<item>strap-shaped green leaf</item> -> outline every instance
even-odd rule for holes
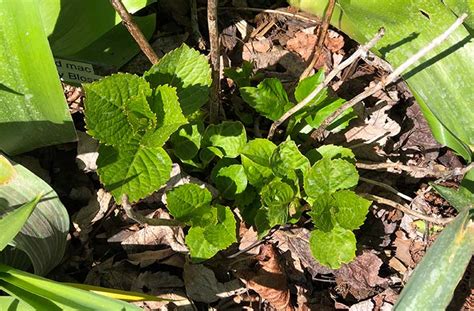
[[[0,215],[0,227],[2,231],[2,235],[0,237],[0,251],[2,251],[14,238],[22,228],[26,222],[36,206],[41,197],[37,196],[34,200],[23,205],[15,209],[10,212]],[[6,208],[4,207],[0,207],[1,209]]]
[[[4,156],[0,154],[0,185],[2,185],[6,184],[13,179],[16,175],[16,171],[13,166]]]

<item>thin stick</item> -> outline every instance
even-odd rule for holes
[[[370,49],[383,37],[384,33],[384,29],[382,27],[375,36],[366,44],[361,46],[348,58],[333,69],[327,76],[324,81],[315,88],[309,95],[296,105],[289,110],[279,119],[272,124],[269,131],[267,138],[270,139],[272,138],[278,126],[287,120],[287,119],[310,103],[318,94],[321,90],[325,88],[333,78],[344,69],[355,61],[364,54]]]
[[[329,27],[330,21],[332,17],[335,5],[336,0],[329,0],[328,6],[324,14],[323,20],[318,32],[317,38],[318,38],[314,51],[312,59],[307,67],[301,75],[299,80],[302,80],[310,75],[311,72],[318,60],[322,54],[323,49],[323,45],[327,36],[327,32]]]
[[[387,184],[377,181],[369,179],[363,177],[359,177],[360,180],[364,182],[378,186],[387,190],[393,193],[407,201],[411,202],[414,200],[411,197],[400,192],[394,188]]]
[[[208,20],[208,26],[210,41],[210,58],[212,69],[212,84],[210,96],[210,123],[217,123],[219,115],[220,103],[219,92],[220,94],[220,47],[219,43],[218,22],[218,15],[217,10],[218,4],[218,0],[208,0],[207,14]]]
[[[386,205],[399,210],[405,213],[420,219],[433,223],[441,225],[446,225],[454,219],[452,218],[437,218],[428,216],[418,212],[412,210],[406,206],[385,198],[370,194],[360,194],[370,200],[375,201],[380,204]]]
[[[182,223],[176,220],[172,219],[164,219],[150,218],[146,217],[139,213],[135,212],[133,208],[130,203],[127,195],[123,195],[122,200],[122,205],[128,217],[133,220],[142,225],[146,224],[153,226],[182,226]]]
[[[463,175],[468,172],[472,168],[474,168],[474,163],[472,163],[467,166],[463,168],[455,168],[455,169],[443,172],[437,172],[431,169],[427,168],[409,165],[398,163],[389,163],[391,162],[383,163],[367,163],[357,162],[356,165],[357,168],[368,170],[380,170],[395,169],[407,172],[408,173],[416,174],[420,175],[424,177],[443,178],[447,178],[455,176],[459,176]]]
[[[133,20],[132,16],[129,13],[123,4],[121,0],[110,0],[112,5],[121,18],[124,25],[138,44],[140,48],[152,64],[156,64],[159,60],[158,56],[154,51],[144,35],[140,29]]]
[[[197,44],[199,49],[203,50],[207,47],[206,46],[205,42],[199,29],[198,19],[197,0],[191,0],[190,6],[191,26],[193,39],[195,40]]]
[[[264,13],[274,14],[286,16],[296,18],[305,21],[310,22],[317,23],[320,21],[317,19],[306,17],[300,14],[287,12],[285,11],[280,10],[264,9],[255,8],[243,7],[220,7],[219,10],[231,10],[246,11]]]
[[[397,80],[400,75],[408,68],[418,61],[428,53],[447,39],[464,21],[467,17],[467,13],[464,13],[443,33],[432,41],[426,46],[413,55],[386,77],[372,87],[368,88],[363,92],[356,96],[339,108],[324,121],[311,135],[312,139],[317,139],[323,136],[323,134],[327,126],[331,124],[334,120],[338,118],[341,113],[355,105],[366,98],[381,90],[389,84]]]

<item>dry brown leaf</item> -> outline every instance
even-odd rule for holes
[[[258,234],[253,227],[247,228],[246,227],[242,221],[239,229],[240,241],[239,246],[239,250],[242,250],[254,244],[258,239]],[[259,253],[260,249],[260,245],[257,246],[252,248],[245,253],[248,254],[256,255]]]
[[[162,289],[170,288],[176,288],[185,287],[182,279],[175,275],[173,275],[168,272],[161,271],[154,273],[147,271],[144,272],[139,274],[135,281],[132,283],[131,291],[143,292],[149,294],[154,295],[158,295]]]
[[[302,57],[306,61],[308,61],[312,55],[316,42],[317,36],[313,34],[307,33],[300,31],[295,34],[294,38],[287,41],[287,48],[288,50],[296,53]]]
[[[368,143],[377,142],[378,145],[384,146],[388,137],[392,137],[396,135],[400,132],[400,125],[396,122],[388,117],[387,112],[392,106],[386,105],[375,111],[364,121],[358,120],[355,126],[349,129],[345,134],[346,142],[356,141],[354,140],[361,141]]]
[[[278,310],[294,310],[294,309],[290,302],[290,294],[286,275],[284,269],[280,264],[276,250],[272,244],[266,244],[261,247],[260,253],[256,258],[258,261],[258,270],[254,271],[250,270],[246,271],[237,271],[237,273],[241,279],[245,282],[248,288],[254,290],[274,308]]]
[[[344,39],[341,35],[334,31],[330,30],[329,30],[327,35],[325,39],[324,45],[333,53],[339,52],[342,49],[344,45]]]
[[[333,270],[323,266],[316,261],[310,252],[309,239],[310,231],[305,228],[297,228],[290,231],[278,231],[273,234],[273,241],[278,242],[278,248],[284,252],[289,251],[294,262],[300,262],[302,267],[307,269],[314,278],[319,274],[329,274],[333,272]],[[298,265],[294,266],[298,268]]]
[[[378,275],[380,267],[382,264],[382,260],[372,253],[366,250],[362,255],[356,257],[356,259],[350,263],[342,266],[340,269],[335,272],[336,280],[339,289],[344,297],[349,293],[357,299],[362,300],[367,298],[375,294],[378,287],[384,287],[388,285],[388,281]]]
[[[152,264],[165,258],[167,258],[175,254],[175,251],[170,248],[165,248],[167,249],[163,249],[154,251],[147,251],[139,253],[129,254],[128,257],[129,261],[134,264],[139,264],[141,268],[147,267],[148,266]]]
[[[75,229],[79,234],[80,240],[84,242],[88,239],[88,234],[91,232],[93,224],[98,221],[104,217],[107,211],[112,198],[111,194],[100,188],[95,195],[90,199],[88,205],[80,209],[72,218],[73,224]]]
[[[93,172],[97,170],[97,166],[96,162],[99,154],[98,155],[99,142],[87,134],[81,131],[77,131],[78,141],[77,151],[76,162],[80,170],[84,171],[86,173]]]
[[[183,274],[187,295],[191,298],[196,301],[210,303],[214,302],[222,298],[230,297],[242,292],[244,289],[238,280],[233,280],[228,282],[222,283],[218,281],[213,271],[201,264],[194,264],[186,263],[184,266],[184,270]]]

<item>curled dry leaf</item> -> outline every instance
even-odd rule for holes
[[[245,291],[238,279],[223,283],[218,281],[213,271],[202,264],[194,264],[186,263],[184,266],[184,282],[186,289],[187,295],[194,300],[200,302],[211,303],[223,298],[230,297]]]
[[[345,298],[349,293],[358,300],[362,300],[372,296],[377,292],[377,287],[388,287],[388,280],[382,278],[378,275],[380,267],[382,264],[382,260],[372,253],[366,250],[362,255],[356,257],[356,259],[350,263],[342,266],[340,269],[335,272],[337,286],[342,294]]]
[[[79,233],[79,237],[82,242],[86,241],[94,223],[102,219],[105,215],[107,211],[112,198],[111,194],[107,192],[103,189],[99,189],[95,195],[91,198],[86,206],[80,209],[78,213],[73,216],[73,223],[75,230]]]
[[[77,151],[76,162],[80,170],[84,171],[86,173],[93,172],[97,170],[97,166],[96,162],[99,154],[98,155],[99,142],[87,134],[81,131],[77,131],[78,141]]]
[[[261,246],[260,254],[256,258],[258,261],[258,266],[257,270],[238,271],[237,273],[241,279],[245,282],[248,288],[254,290],[274,308],[278,310],[294,310],[294,309],[290,302],[290,290],[289,292],[287,277],[284,270],[279,261],[278,255],[272,243]]]

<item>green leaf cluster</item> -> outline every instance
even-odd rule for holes
[[[118,201],[126,193],[132,202],[137,201],[158,189],[169,179],[172,161],[163,146],[176,131],[180,130],[177,137],[183,137],[194,143],[192,134],[187,136],[189,128],[179,128],[188,123],[188,116],[196,112],[207,100],[209,87],[211,82],[209,65],[205,57],[198,52],[184,45],[166,55],[142,77],[130,74],[115,74],[93,83],[84,85],[86,96],[85,110],[88,133],[100,142],[98,165],[98,173],[102,182]],[[191,124],[191,134],[194,129]],[[182,148],[180,153],[185,153]]]
[[[206,260],[212,257],[219,251],[225,249],[236,241],[236,222],[233,214],[230,208],[218,204],[212,205],[212,195],[207,189],[202,188],[195,184],[184,184],[173,189],[167,193],[167,204],[169,212],[176,219],[191,227],[189,230],[185,240],[188,247],[193,261],[198,262]]]
[[[244,66],[239,70],[230,70],[226,72],[229,77],[237,81],[243,100],[263,116],[274,121],[278,120],[283,114],[294,106],[285,90],[281,81],[275,78],[271,78],[265,79],[255,87],[250,86],[250,79],[243,80],[242,75],[248,71]],[[288,133],[302,133],[306,134],[311,130],[319,127],[322,122],[330,115],[345,103],[345,100],[329,96],[327,88],[323,88],[315,98],[305,107],[290,118],[287,130]],[[324,73],[321,69],[319,72],[299,82],[294,93],[294,98],[296,102],[300,102],[316,89],[324,81]],[[348,126],[349,121],[356,116],[351,109],[349,109],[336,120],[328,127],[329,130],[338,131]]]
[[[357,185],[359,177],[356,168],[350,161],[353,157],[352,152],[345,148],[328,145],[317,150],[321,158],[314,163],[304,178],[304,189],[311,206],[310,214],[316,229],[310,233],[310,247],[313,255],[319,262],[332,268],[338,268],[344,263],[351,261],[355,256],[356,240],[352,231],[359,228],[363,224],[371,202],[359,196],[350,189]]]

